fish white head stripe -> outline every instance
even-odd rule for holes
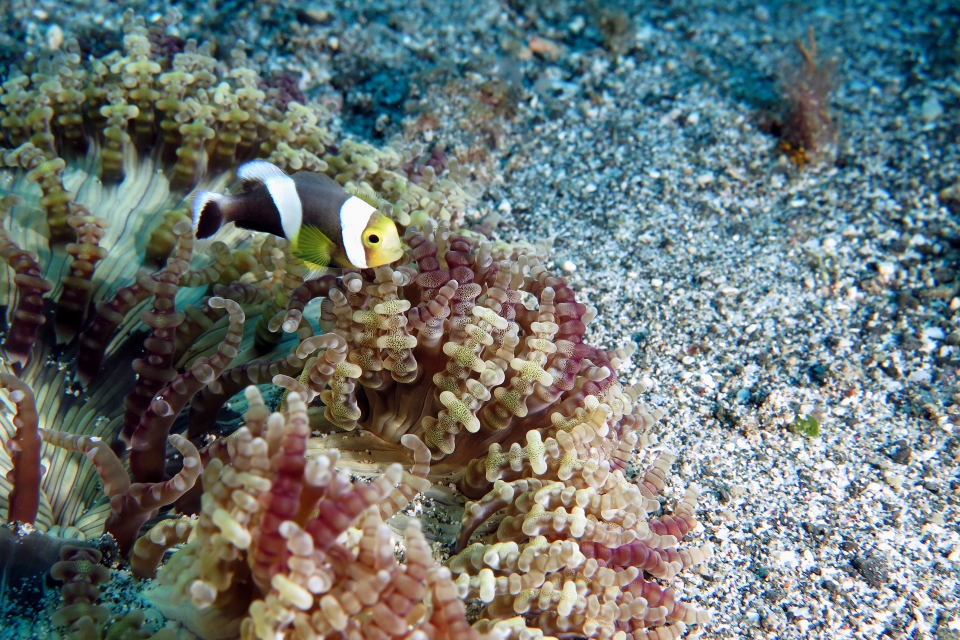
[[[340,209],[340,217],[343,245],[347,258],[355,267],[367,268],[366,255],[362,240],[362,235],[376,209],[356,196],[352,196],[343,203]]]
[[[294,239],[302,224],[302,204],[293,179],[285,175],[268,178],[264,183],[280,216],[280,222],[286,239]]]

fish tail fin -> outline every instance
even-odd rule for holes
[[[192,210],[192,223],[195,234],[198,239],[209,238],[224,224],[224,217],[221,205],[224,195],[207,191],[201,191],[195,195]]]

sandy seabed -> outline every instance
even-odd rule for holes
[[[246,13],[221,3],[212,17],[187,12],[181,34],[245,39],[262,65],[292,73],[308,96],[339,110],[339,126],[360,136],[394,136],[466,151],[476,163],[482,194],[476,216],[499,215],[498,236],[514,241],[553,238],[553,259],[585,301],[600,309],[587,337],[608,348],[632,341],[640,347],[624,376],[629,383],[646,377],[655,384],[647,400],[667,412],[658,432],[661,445],[679,452],[672,497],[691,484],[702,490],[696,543],[712,541],[716,556],[676,584],[682,598],[713,611],[713,622],[691,634],[722,638],[959,638],[960,579],[958,385],[960,213],[960,11],[944,2],[850,3],[657,2],[608,7],[561,1],[421,3],[270,4]],[[811,27],[822,57],[836,60],[836,87],[829,98],[837,142],[801,171],[782,154],[764,124],[779,112],[777,78]],[[53,24],[68,34],[115,30],[117,9],[106,3],[34,4],[7,15],[4,47],[48,38]],[[799,433],[814,419],[820,435]]]

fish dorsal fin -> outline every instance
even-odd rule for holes
[[[287,176],[282,170],[272,163],[262,160],[254,160],[243,164],[237,170],[237,178],[241,183],[241,189],[244,191],[249,191],[265,184],[270,178],[286,178]]]
[[[327,186],[334,186],[343,189],[337,181],[325,174],[312,171],[298,171],[291,176],[296,180],[302,180],[306,182],[313,182]]]
[[[392,206],[390,203],[371,188],[366,186],[360,186],[355,188],[351,191],[352,195],[362,200],[376,209],[381,212],[388,211]]]
[[[335,250],[335,243],[316,227],[305,223],[299,230],[296,237],[291,241],[291,254],[305,265],[309,270],[322,270],[330,264]]]

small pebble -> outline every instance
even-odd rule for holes
[[[316,8],[305,8],[302,13],[306,22],[316,25],[325,23],[329,20],[331,16],[330,12],[324,9]]]
[[[931,93],[923,102],[921,110],[921,117],[925,123],[932,123],[941,117],[944,111],[941,103],[937,96]]]
[[[534,36],[529,41],[528,46],[531,52],[542,56],[551,60],[558,60],[562,52],[561,47],[553,40],[544,37]]]
[[[907,309],[917,309],[920,305],[920,300],[907,291],[903,291],[898,295],[897,300],[899,305]]]
[[[46,43],[48,48],[52,50],[58,50],[64,42],[64,33],[60,26],[56,25],[52,25],[46,32]]]
[[[912,450],[908,443],[904,440],[900,440],[892,445],[892,450],[889,455],[894,462],[898,464],[904,465],[910,462],[912,454]]]
[[[933,270],[933,276],[939,283],[944,284],[953,282],[956,276],[956,271],[949,268],[939,267]]]
[[[889,582],[889,575],[886,561],[883,557],[871,555],[865,558],[861,558],[855,559],[852,563],[856,569],[867,583],[874,588],[880,588]]]
[[[567,260],[562,263],[561,269],[566,272],[571,273],[576,272],[577,268],[576,264],[571,261]]]

